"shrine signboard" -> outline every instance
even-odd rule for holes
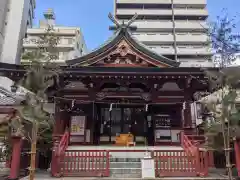
[[[71,119],[71,135],[78,135],[78,136],[86,134],[85,133],[85,116],[72,116]]]

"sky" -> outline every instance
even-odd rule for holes
[[[43,12],[49,8],[53,8],[55,12],[56,16],[56,21],[57,25],[69,26],[80,27],[84,36],[88,49],[91,50],[101,45],[111,36],[112,32],[108,29],[111,22],[108,18],[108,13],[113,11],[113,6],[114,0],[36,0],[35,21],[35,26],[38,26],[40,18],[43,19]],[[240,31],[240,0],[207,0],[208,4],[208,8],[210,16],[210,19],[215,19],[217,16],[222,14],[222,10],[225,8],[228,13],[230,17],[237,16],[238,20],[239,19],[238,23],[239,33]]]

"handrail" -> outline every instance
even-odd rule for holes
[[[64,153],[68,146],[69,140],[69,135],[70,135],[68,131],[66,131],[62,137],[60,141],[56,151],[56,155],[59,156]]]
[[[181,143],[183,148],[188,155],[189,155],[189,152],[191,156],[194,156],[197,149],[197,145],[196,147],[195,144],[192,143],[189,139],[184,133],[185,132],[181,132],[181,137],[182,141]]]
[[[199,175],[203,175],[207,174],[208,164],[208,159],[206,155],[209,153],[200,154],[199,146],[203,140],[201,139],[205,136],[187,135],[185,135],[184,132],[181,132],[181,138],[182,142],[181,143],[183,148],[187,155],[187,156],[191,156],[196,158],[196,169],[198,170],[199,174]],[[199,140],[200,139],[202,140]]]

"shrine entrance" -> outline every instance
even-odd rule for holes
[[[104,106],[104,105],[99,107],[99,120],[98,122],[100,126],[99,139],[99,144],[110,144],[115,143],[115,138],[120,134],[126,134],[131,133],[134,137],[134,141],[135,141],[137,145],[145,145],[146,143],[147,125],[145,118],[146,120],[146,113],[144,110],[143,106],[123,105],[119,105],[113,104],[110,108],[109,104],[108,106]]]
[[[149,105],[147,109],[145,104],[139,105],[129,104],[131,105],[117,104],[99,104],[96,111],[98,111],[95,126],[95,144],[101,145],[106,144],[114,144],[117,136],[121,134],[132,134],[134,138],[134,142],[138,145],[146,145],[148,146],[174,144],[180,143],[179,134],[182,129],[181,118],[181,104],[169,105]]]

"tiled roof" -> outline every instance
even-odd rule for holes
[[[0,104],[1,106],[6,105],[14,105],[16,103],[16,99],[13,93],[11,92],[10,92],[4,88],[2,87],[0,87]]]
[[[179,67],[179,65],[180,63],[161,55],[162,54],[157,53],[142,43],[132,36],[128,29],[123,27],[116,31],[114,35],[110,38],[102,45],[96,49],[85,55],[75,59],[69,60],[66,61],[67,64],[71,66],[78,65],[84,62],[94,58],[105,52],[106,52],[113,47],[118,43],[124,38],[129,42],[139,51],[158,61],[166,64],[170,66],[171,67]]]
[[[0,106],[7,105],[14,105],[16,102],[16,100],[10,97],[7,97],[1,94],[0,95]]]

